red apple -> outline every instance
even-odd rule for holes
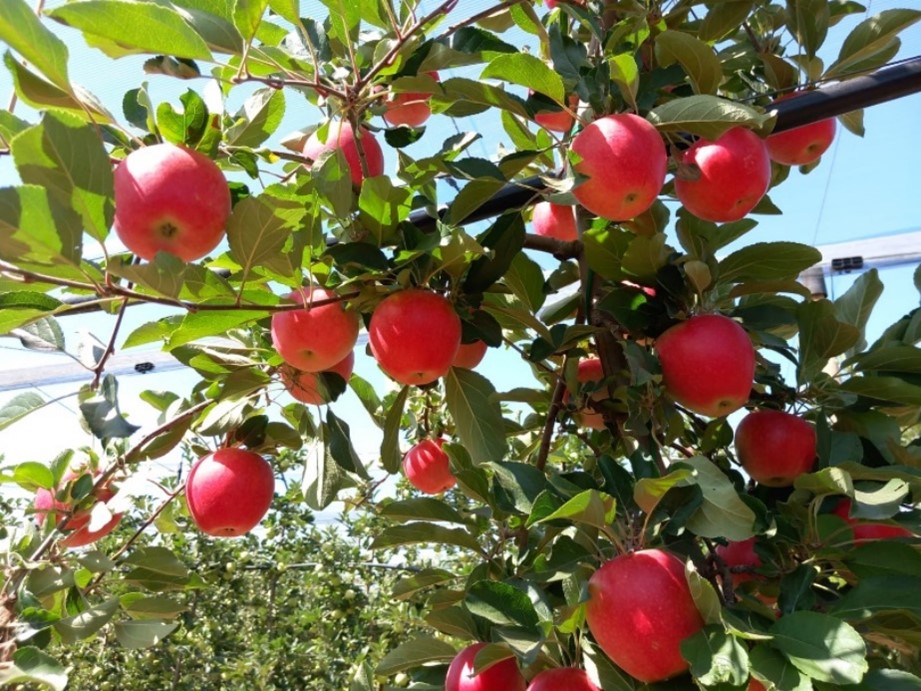
[[[120,522],[123,514],[114,514],[104,525],[93,530],[89,527],[93,506],[75,511],[73,515],[60,525],[61,532],[66,534],[58,543],[63,547],[68,548],[86,546],[111,533]],[[71,503],[56,499],[55,495],[69,483],[87,472],[85,468],[67,469],[61,480],[59,487],[53,491],[40,487],[36,492],[33,505],[39,525],[43,524],[49,512],[55,519],[71,509]],[[94,498],[99,502],[108,502],[115,494],[110,487],[106,486],[95,491]],[[100,474],[98,469],[93,472],[94,477]]]
[[[701,219],[714,222],[736,221],[746,216],[759,202],[768,190],[771,178],[771,166],[765,142],[751,131],[741,127],[733,127],[715,141],[700,139],[682,153],[681,160],[684,165],[695,168],[700,173],[696,180],[675,177],[675,195],[689,211]]]
[[[573,115],[570,111],[574,111],[578,108],[579,100],[577,95],[573,94],[568,97],[568,104],[569,110],[548,110],[538,111],[534,117],[534,121],[539,125],[547,130],[564,133],[568,132],[572,129],[575,119]]]
[[[575,173],[587,179],[572,190],[580,204],[596,215],[613,221],[627,221],[649,209],[658,196],[664,181],[667,165],[667,155],[663,140],[653,125],[639,116],[627,112],[599,118],[587,126],[574,137],[571,148],[581,159],[574,167]]]
[[[368,329],[371,352],[385,373],[399,383],[407,385],[424,385],[444,376],[450,369],[461,343],[461,322],[451,303],[439,294],[423,289],[407,289],[391,294],[380,303],[372,315]]]
[[[395,126],[405,125],[414,128],[419,127],[426,122],[431,115],[431,109],[428,103],[432,95],[428,93],[408,92],[392,93],[385,102],[385,110],[383,117],[388,124]],[[436,81],[440,80],[437,72],[428,72],[427,75]]]
[[[726,545],[717,545],[716,553],[728,567],[745,567],[758,568],[762,566],[762,561],[755,551],[756,538],[754,537],[741,541],[731,541]],[[731,572],[731,578],[734,589],[743,583],[759,578],[757,574],[744,572]]]
[[[808,472],[812,469],[816,456],[816,432],[812,425],[795,415],[775,410],[758,410],[747,415],[737,426],[734,443],[737,455],[742,466],[751,478],[763,485],[773,487],[791,486],[798,476]]]
[[[578,365],[577,379],[580,383],[601,382],[604,378],[603,366],[599,358],[587,358],[580,361]],[[586,405],[576,416],[577,421],[582,425],[590,428],[600,430],[606,428],[604,415]],[[601,401],[610,397],[605,390],[599,390],[592,393],[591,397],[592,401]],[[563,396],[563,403],[567,404],[570,399],[571,393],[566,389]]]
[[[442,450],[443,440],[439,439],[426,439],[416,444],[405,454],[402,464],[404,473],[409,483],[422,492],[429,494],[439,494],[451,488],[456,484],[456,480],[450,470],[448,455]]]
[[[593,574],[588,583],[589,599],[586,606],[586,622],[597,643],[613,662],[630,675],[643,682],[656,682],[671,678],[687,670],[689,666],[680,653],[680,642],[703,629],[704,622],[695,604],[684,574],[684,565],[676,556],[659,549],[649,549],[618,556],[606,563]]]
[[[491,666],[478,675],[474,675],[474,660],[477,653],[487,644],[483,643],[475,643],[463,649],[453,660],[449,667],[445,682],[445,691],[526,691],[526,683],[518,668],[515,658],[509,658],[501,661]]]
[[[307,286],[289,294],[288,298],[303,305],[304,309],[293,309],[274,313],[271,320],[271,336],[275,349],[288,364],[305,372],[319,372],[332,369],[342,362],[352,351],[357,341],[359,329],[359,318],[356,313],[346,310],[342,301],[313,306],[313,302],[336,297],[334,292],[315,287]]]
[[[602,691],[590,679],[588,675],[584,670],[576,668],[557,668],[546,670],[535,676],[527,687],[527,691]]]
[[[913,537],[913,533],[902,526],[890,523],[860,521],[850,517],[851,501],[847,499],[843,499],[834,507],[833,512],[847,522],[852,528],[855,543],[906,537]]]
[[[471,343],[461,343],[456,355],[452,363],[452,367],[459,367],[467,369],[474,369],[483,359],[487,351],[488,345],[480,339]]]
[[[231,197],[225,177],[214,161],[203,154],[185,147],[163,143],[144,147],[131,152],[119,163],[114,172],[115,231],[125,246],[137,256],[151,261],[160,250],[172,254],[187,262],[202,258],[217,247],[224,237],[226,224],[231,208]]]
[[[350,352],[344,359],[328,370],[315,373],[300,371],[287,365],[280,368],[279,372],[281,379],[289,393],[297,400],[307,404],[321,405],[329,402],[331,398],[327,389],[322,375],[327,372],[337,374],[347,382],[351,376],[354,365],[354,352]]]
[[[304,145],[303,154],[305,158],[314,161],[327,151],[341,149],[349,167],[353,185],[360,186],[364,179],[364,172],[362,168],[355,135],[351,124],[347,121],[338,121],[330,123],[326,140],[321,142],[317,132],[313,133]],[[369,177],[375,177],[383,174],[384,168],[383,151],[372,133],[364,127],[359,127],[359,137],[362,149],[364,153]]]
[[[233,537],[242,535],[253,529],[267,513],[274,495],[275,478],[271,465],[258,454],[237,448],[222,448],[199,459],[192,468],[188,476],[185,490],[189,511],[194,522],[203,533],[220,537]]]
[[[752,677],[749,682],[748,691],[766,691],[766,687],[762,683],[756,679]]]
[[[578,235],[575,216],[573,207],[542,201],[533,206],[532,224],[534,231],[537,235],[565,241],[572,241],[578,239]]]
[[[830,146],[834,139],[836,131],[836,118],[828,118],[778,133],[769,135],[765,141],[771,160],[786,165],[806,165],[816,162]],[[792,93],[777,99],[779,101],[794,97],[799,94]]]

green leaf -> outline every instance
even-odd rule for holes
[[[54,624],[54,628],[61,637],[62,641],[65,645],[73,645],[79,641],[88,638],[93,635],[109,622],[118,610],[119,601],[116,596],[101,603],[88,608],[77,615],[60,620]]]
[[[161,547],[148,547],[135,550],[125,561],[126,564],[142,567],[151,572],[180,579],[189,577],[189,570],[171,550]]]
[[[276,259],[283,253],[286,243],[290,238],[292,230],[287,221],[267,202],[260,197],[251,196],[236,204],[227,222],[227,236],[231,254],[242,268],[242,281],[246,281],[257,267],[274,264]]]
[[[455,116],[459,107],[469,110],[474,106],[474,112],[490,107],[508,111],[523,118],[530,118],[523,99],[495,86],[479,81],[457,77],[453,77],[441,83],[441,91],[432,95],[431,103],[433,110]]]
[[[691,34],[673,30],[666,30],[655,37],[655,50],[656,58],[662,67],[667,67],[677,62],[685,70],[696,94],[715,94],[722,80],[722,68],[719,60],[711,47]]]
[[[867,344],[865,338],[866,326],[873,308],[883,292],[883,285],[879,278],[877,269],[873,268],[858,277],[846,292],[834,301],[835,313],[839,320],[855,327],[859,330],[859,339],[847,353],[851,356],[864,350]]]
[[[681,654],[690,664],[690,672],[697,681],[708,686],[722,683],[740,686],[749,679],[749,663],[747,650],[737,638],[726,633],[721,626],[709,626],[681,642]]]
[[[34,492],[37,488],[54,489],[55,482],[53,474],[50,468],[44,464],[32,461],[28,461],[16,465],[13,469],[11,480],[27,491]]]
[[[540,265],[522,252],[517,254],[503,277],[503,281],[512,291],[515,296],[529,309],[533,312],[537,311],[543,306],[546,296],[544,292],[544,286],[545,280]]]
[[[822,254],[813,247],[793,242],[770,242],[751,244],[732,253],[719,263],[719,281],[724,282],[770,281],[793,278],[806,269],[822,260]]]
[[[399,445],[402,417],[410,387],[404,386],[389,408],[384,423],[384,432],[381,444],[381,462],[385,470],[391,474],[396,473],[400,470],[402,459]]]
[[[15,59],[8,50],[4,55],[4,64],[12,75],[17,97],[25,103],[37,109],[45,110],[65,111],[82,119],[95,122],[100,124],[113,122],[113,117],[93,95],[81,89],[76,93],[68,92],[44,80]]]
[[[445,398],[447,407],[455,421],[457,434],[475,464],[503,459],[507,447],[501,408],[493,385],[486,377],[474,371],[462,368],[452,368],[445,377]]]
[[[208,127],[209,121],[209,115],[207,107],[202,97],[192,90],[187,90],[180,98],[183,107],[181,112],[176,111],[171,104],[164,102],[159,105],[156,112],[156,117],[161,135],[167,142],[184,145],[194,148],[201,140]]]
[[[266,312],[262,311],[236,310],[226,311],[206,311],[192,312],[184,316],[179,326],[171,333],[165,346],[165,350],[175,350],[186,344],[206,337],[224,334],[230,329],[248,324],[253,321],[266,317]],[[251,364],[251,360],[246,359],[245,364]]]
[[[15,50],[53,83],[66,91],[70,91],[71,87],[67,69],[68,51],[65,43],[42,24],[36,13],[25,0],[4,0],[0,5],[0,41],[4,42]]]
[[[485,231],[477,237],[477,242],[484,248],[492,250],[491,256],[480,257],[471,265],[464,283],[464,291],[469,292],[482,292],[504,276],[523,247],[526,235],[524,223],[520,213],[502,215]]]
[[[61,305],[60,301],[43,293],[28,291],[13,291],[15,292],[0,293],[0,334],[11,333],[18,330],[22,325],[27,325],[35,320],[42,319],[44,314],[55,309]]]
[[[597,490],[585,490],[566,502],[560,507],[549,514],[535,519],[533,515],[528,521],[529,525],[561,519],[571,522],[587,524],[602,529],[608,529],[612,525],[616,515],[616,501],[614,497]]]
[[[797,381],[801,384],[812,381],[826,365],[830,358],[840,355],[856,344],[860,337],[860,332],[855,326],[838,321],[832,302],[824,300],[806,301],[797,308],[797,318],[799,329],[799,363],[797,371]]]
[[[825,0],[787,0],[787,16],[789,23],[789,27],[798,42],[805,50],[806,55],[812,59],[826,38],[830,20],[829,3]]]
[[[109,272],[113,275],[127,279],[138,286],[142,286],[157,294],[173,298],[178,297],[182,289],[186,263],[174,255],[166,252],[158,252],[153,261],[140,264],[135,264],[130,258],[118,256],[112,258],[107,267]]]
[[[773,683],[777,689],[788,689],[792,691],[812,691],[813,687],[809,678],[802,674],[781,654],[766,644],[758,644],[752,650],[749,657],[753,675],[760,680]]]
[[[665,476],[658,478],[642,478],[635,484],[633,498],[637,505],[647,514],[651,514],[668,491],[674,487],[681,487],[693,484],[694,472],[689,469],[673,469]]]
[[[390,502],[381,508],[380,515],[389,519],[402,521],[415,520],[426,520],[466,524],[465,520],[458,511],[443,501],[432,497],[418,497],[406,500]]]
[[[7,667],[0,668],[0,685],[5,686],[33,682],[45,685],[56,691],[64,691],[68,682],[67,670],[55,659],[33,646],[24,646],[17,649],[12,656],[12,664]]]
[[[892,404],[908,406],[921,406],[921,386],[915,386],[896,376],[859,376],[850,378],[841,385],[841,390],[878,401]]]
[[[504,624],[520,626],[530,629],[537,627],[540,621],[537,613],[527,593],[509,584],[490,580],[479,580],[468,587],[464,602],[468,610],[473,614],[496,624]]]
[[[716,139],[732,127],[739,126],[755,129],[762,127],[770,121],[771,117],[745,105],[710,95],[695,95],[669,101],[655,108],[649,113],[648,118],[661,132],[682,133],[690,133],[712,140]]]
[[[921,374],[921,349],[915,346],[907,345],[892,345],[879,347],[867,352],[861,353],[853,357],[845,364],[852,365],[856,371],[882,372],[912,374]]]
[[[327,408],[326,422],[328,434],[327,441],[329,452],[338,465],[348,472],[356,474],[365,479],[370,479],[361,460],[358,456],[352,444],[350,437],[350,429],[347,423],[339,418],[332,412],[331,408]]]
[[[359,210],[359,221],[371,234],[375,244],[380,247],[390,243],[394,238],[394,232],[400,224],[408,218],[412,207],[412,193],[406,186],[394,186],[388,176],[377,176],[363,182],[358,202]]]
[[[380,533],[374,540],[371,546],[372,549],[380,549],[400,546],[410,544],[440,544],[453,545],[479,552],[480,548],[475,538],[468,531],[461,529],[452,529],[441,526],[423,522],[415,522],[402,525],[389,527]]]
[[[108,374],[104,378],[97,392],[92,390],[87,385],[82,389],[79,396],[81,413],[93,435],[100,439],[124,438],[130,436],[141,427],[128,422],[120,412],[117,400],[117,381],[113,375]]]
[[[79,217],[68,207],[63,206],[51,196],[49,190],[35,184],[12,188],[0,188],[0,258],[16,265],[29,264],[48,267],[79,264],[82,251],[82,224]]]
[[[710,42],[717,42],[738,31],[750,13],[754,4],[753,0],[725,0],[714,4],[705,15],[698,31],[699,40]]]
[[[318,511],[325,509],[335,498],[339,490],[344,486],[346,478],[341,468],[331,457],[323,440],[320,439],[309,447],[305,456],[305,462],[304,473],[301,486],[305,501],[311,509]]]
[[[675,250],[666,244],[666,237],[664,233],[657,233],[651,236],[638,235],[631,240],[627,249],[622,258],[621,267],[623,271],[641,281],[653,281],[660,269],[666,266]]]
[[[550,98],[559,104],[563,105],[566,97],[563,81],[559,74],[536,56],[524,53],[498,55],[487,66],[480,75],[481,79],[498,79],[513,84],[520,85]]]
[[[119,644],[124,648],[131,650],[150,647],[160,642],[179,626],[179,622],[168,622],[152,620],[119,621],[114,624],[114,633]]]
[[[42,397],[37,394],[30,392],[26,392],[17,395],[7,403],[0,410],[0,430],[3,430],[30,413],[35,411],[43,407],[48,404]]]
[[[603,228],[592,228],[583,234],[584,254],[590,268],[601,277],[610,280],[619,280],[627,277],[621,267],[623,258],[636,236],[631,232],[615,227],[608,226]]]
[[[696,482],[703,494],[703,504],[691,517],[686,524],[687,529],[704,538],[724,537],[732,541],[741,541],[754,536],[755,513],[739,496],[729,478],[707,458],[702,456],[695,457],[682,461],[681,465],[691,466],[696,472]]]
[[[845,75],[856,66],[877,54],[886,50],[896,38],[897,34],[921,19],[921,11],[910,9],[887,9],[877,15],[864,20],[853,29],[843,42],[837,59],[826,71],[824,77],[828,78]]]
[[[880,611],[903,610],[921,614],[921,605],[917,597],[918,589],[921,584],[921,577],[914,575],[882,575],[863,578],[839,600],[832,605],[829,612],[838,617],[849,619],[864,619]]]
[[[488,464],[495,472],[495,480],[499,488],[505,492],[515,509],[526,514],[534,511],[534,504],[547,487],[547,479],[544,473],[533,465],[527,463],[508,461],[497,461]]]
[[[206,44],[194,29],[186,23],[179,12],[166,6],[153,3],[141,3],[128,0],[77,0],[50,11],[48,15],[62,23],[80,30],[89,37],[105,40],[104,51],[115,58],[127,52],[146,52],[156,54],[167,54],[177,57],[193,59],[212,60],[212,55]]]
[[[234,0],[233,18],[234,24],[246,43],[251,42],[255,36],[268,5],[268,0]]]
[[[375,674],[382,676],[389,676],[430,663],[449,663],[457,654],[455,648],[446,642],[427,636],[420,636],[404,643],[388,653],[380,662],[375,669]]]
[[[54,317],[43,317],[19,329],[15,329],[10,333],[18,338],[25,349],[47,352],[63,352],[65,348],[65,338],[59,322]]]
[[[119,600],[123,609],[134,619],[173,619],[189,608],[181,604],[171,597],[163,596],[146,596],[141,593],[135,592],[122,595]]]
[[[771,627],[770,632],[773,636],[772,645],[786,655],[797,669],[816,680],[839,684],[858,684],[868,669],[866,658],[866,646],[861,635],[845,622],[832,616],[816,612],[796,611],[782,617]]]
[[[275,133],[284,116],[286,103],[284,92],[280,90],[269,88],[257,89],[244,103],[242,108],[234,115],[234,123],[225,134],[225,140],[228,145],[244,147],[256,147],[262,144]]]

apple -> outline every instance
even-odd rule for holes
[[[526,682],[520,672],[514,656],[496,663],[477,675],[474,675],[474,660],[477,653],[487,644],[483,643],[475,643],[461,650],[450,664],[445,681],[445,691],[526,691]]]
[[[275,349],[288,364],[305,372],[319,372],[333,369],[352,352],[357,341],[360,323],[357,313],[345,309],[343,302],[339,301],[312,307],[313,302],[336,297],[334,292],[308,285],[293,292],[286,297],[304,306],[304,308],[275,312],[271,319],[271,336]]]
[[[822,155],[830,146],[834,139],[836,131],[836,118],[828,118],[778,133],[769,135],[765,141],[771,160],[784,165],[807,165],[818,161]],[[784,100],[797,96],[797,93],[791,93],[779,98],[775,102]]]
[[[322,375],[326,373],[335,373],[347,382],[351,376],[354,365],[354,352],[350,352],[345,358],[328,370],[316,373],[299,371],[287,365],[280,368],[279,372],[283,383],[290,394],[297,400],[306,404],[322,405],[329,402],[331,398]]]
[[[231,197],[227,181],[215,162],[203,154],[183,146],[164,143],[147,146],[131,152],[116,166],[114,173],[114,230],[127,249],[143,259],[152,260],[160,251],[169,253],[187,262],[202,258],[217,247],[224,237],[226,225],[231,209]]]
[[[694,412],[712,417],[725,416],[742,407],[748,400],[754,379],[755,365],[755,352],[751,341],[743,327],[730,318],[716,314],[704,314],[692,317],[669,328],[656,339],[655,344],[662,370],[664,388],[672,399]]]
[[[487,344],[481,340],[477,340],[471,343],[461,343],[456,355],[452,363],[451,367],[459,367],[467,369],[474,369],[484,358],[488,348]]]
[[[556,204],[546,201],[541,201],[533,206],[532,225],[535,233],[540,236],[553,238],[564,241],[578,240],[578,235],[575,216],[573,207]]]
[[[428,93],[406,92],[392,93],[384,104],[385,110],[383,117],[386,122],[394,127],[403,125],[415,128],[419,127],[426,122],[431,115],[431,109],[428,103],[432,95]],[[427,75],[438,82],[439,77],[437,72],[428,72]]]
[[[414,445],[404,456],[402,463],[404,474],[411,485],[423,492],[429,494],[439,494],[451,488],[456,484],[456,480],[450,470],[448,456],[442,449],[443,439],[426,439]]]
[[[620,113],[599,118],[582,129],[573,139],[571,149],[581,159],[573,169],[578,175],[588,179],[573,188],[573,194],[582,206],[598,216],[615,221],[629,220],[649,209],[661,191],[667,168],[667,155],[663,140],[653,125],[643,118],[630,113]]]
[[[580,383],[601,382],[604,378],[603,366],[599,358],[587,358],[580,361],[578,365],[577,379]],[[582,425],[590,428],[600,430],[606,428],[604,417],[602,413],[594,410],[586,405],[576,416],[577,421]],[[591,394],[591,399],[596,402],[609,398],[607,391],[601,389]],[[567,389],[563,395],[563,404],[569,403],[571,394]]]
[[[572,94],[567,98],[569,111],[562,109],[556,110],[546,110],[538,111],[534,117],[534,121],[539,125],[547,130],[564,133],[568,132],[572,129],[575,119],[572,113],[578,108],[579,100],[578,95]],[[529,91],[529,95],[533,93],[533,91]]]
[[[402,290],[386,297],[373,312],[368,329],[371,352],[383,371],[400,384],[409,385],[422,385],[430,383],[445,375],[450,369],[461,343],[461,322],[451,303],[440,295],[428,290],[415,288]]]
[[[275,479],[271,465],[261,455],[238,448],[222,448],[199,459],[188,474],[185,490],[188,507],[193,521],[202,532],[216,537],[233,537],[242,535],[253,529],[262,519],[269,510],[274,495]]]
[[[756,679],[752,677],[749,682],[748,691],[767,691],[765,686],[761,682]]]
[[[758,568],[762,566],[762,562],[755,550],[756,537],[740,541],[731,541],[726,545],[718,545],[715,552],[727,567],[745,567]],[[759,578],[758,574],[743,572],[733,572],[731,574],[732,585],[736,588],[743,583]]]
[[[304,157],[313,162],[329,150],[341,149],[348,164],[353,185],[360,186],[364,179],[364,172],[362,168],[354,131],[350,121],[336,121],[330,123],[327,136],[325,141],[321,141],[316,130],[305,143],[303,151]],[[383,174],[384,168],[383,151],[372,133],[366,127],[359,127],[359,136],[367,167],[369,177],[375,177]]]
[[[589,597],[586,607],[586,620],[589,629],[600,647],[614,663],[630,675],[642,682],[663,681],[686,671],[689,666],[681,655],[680,644],[685,639],[701,630],[704,622],[696,606],[686,579],[684,564],[674,555],[659,549],[647,549],[617,556],[604,564],[590,577],[588,585]]]
[[[796,478],[812,469],[816,456],[816,432],[812,425],[798,416],[775,410],[757,410],[744,417],[736,428],[734,443],[739,462],[751,478],[763,485],[771,487],[784,487],[792,485]]]
[[[854,536],[854,542],[858,543],[896,538],[913,537],[913,533],[900,525],[888,523],[861,521],[850,517],[851,501],[845,498],[838,502],[832,511],[851,526]]]
[[[533,678],[528,686],[526,691],[600,691],[599,687],[592,682],[585,670],[574,668],[565,667],[563,668],[549,669],[539,673]]]
[[[58,542],[62,547],[69,548],[86,546],[111,533],[120,522],[123,514],[113,514],[105,524],[92,531],[89,526],[93,507],[76,510],[72,516],[59,525],[61,532],[67,534]],[[69,483],[77,479],[88,472],[86,468],[73,468],[66,471],[62,477],[59,485],[54,491],[40,487],[36,492],[33,503],[39,525],[43,525],[47,515],[51,513],[53,518],[70,511],[72,506],[70,502],[58,500],[55,495]],[[94,497],[98,502],[107,502],[116,494],[108,485],[95,490]],[[92,472],[93,477],[100,475],[99,469]]]
[[[730,222],[743,218],[758,204],[768,190],[771,178],[771,166],[765,142],[751,131],[742,127],[733,127],[714,141],[701,138],[680,155],[681,164],[695,169],[699,174],[696,179],[687,179],[678,175],[675,180],[675,194],[684,206],[697,217],[711,222]]]

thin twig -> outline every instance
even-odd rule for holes
[[[561,377],[556,381],[550,407],[543,430],[537,459],[535,465],[539,470],[544,471],[548,459],[550,447],[557,418],[562,407],[562,401],[566,388],[565,380]],[[564,359],[562,368],[565,369],[568,357]]]

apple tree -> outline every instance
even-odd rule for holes
[[[156,651],[214,625],[187,615],[202,588],[220,590],[196,557],[199,543],[248,530],[265,510],[268,471],[314,512],[338,502],[372,517],[373,540],[356,542],[369,562],[418,568],[378,582],[420,608],[418,631],[402,640],[368,624],[368,647],[344,674],[351,689],[541,690],[566,683],[590,689],[921,689],[921,560],[919,556],[921,311],[915,306],[877,337],[865,329],[883,285],[871,270],[835,301],[815,295],[797,279],[821,257],[801,242],[747,242],[760,214],[781,214],[768,192],[812,170],[836,134],[832,119],[791,130],[780,116],[829,82],[847,81],[887,65],[900,50],[899,33],[921,19],[916,9],[887,9],[873,16],[852,0],[507,1],[472,10],[461,2],[322,1],[323,12],[293,0],[73,0],[30,8],[24,0],[3,0],[0,33],[16,95],[0,114],[0,145],[19,178],[0,190],[0,330],[29,348],[66,351],[62,323],[88,311],[107,316],[107,330],[75,395],[88,444],[47,459],[5,457],[0,479],[31,494],[25,511],[3,500],[3,585],[0,591],[0,681],[65,687],[72,650],[97,640]],[[112,353],[155,344],[186,367],[190,389],[119,397]],[[137,85],[111,104],[71,80],[68,42],[77,34],[117,68],[138,69]],[[125,489],[150,463],[183,448],[204,461],[155,501]],[[327,618],[288,628],[257,645],[295,649],[313,636],[329,636],[338,602],[330,595]],[[12,427],[50,402],[31,390],[0,408],[0,427]],[[521,359],[526,377],[502,391],[483,353]],[[146,80],[185,80],[182,96],[157,103]],[[366,415],[345,421],[340,408],[347,387]],[[372,459],[355,451],[373,427],[381,441]],[[175,540],[168,531],[176,523],[215,536]],[[138,430],[131,412],[153,407],[159,422]],[[272,549],[265,523],[244,539]],[[396,499],[393,479],[404,473],[414,491]],[[475,155],[483,133],[499,142],[493,154]],[[838,123],[860,134],[862,113],[850,112]],[[296,111],[303,130],[282,129]]]

